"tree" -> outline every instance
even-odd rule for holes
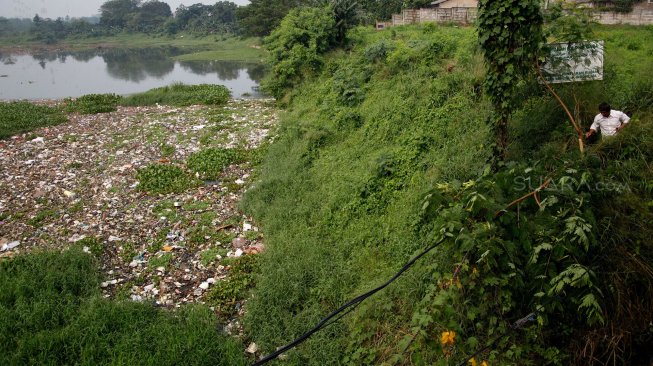
[[[100,19],[100,24],[107,27],[113,28],[124,29],[130,19],[138,10],[140,0],[109,0],[100,7],[101,18]]]
[[[305,7],[291,10],[281,23],[265,41],[266,47],[269,51],[269,61],[272,67],[271,73],[262,86],[276,98],[282,97],[285,92],[301,80],[306,74],[318,70],[323,62],[322,55],[334,45],[334,34],[335,22],[329,9]]]
[[[239,8],[237,14],[240,24],[243,29],[245,34],[256,36],[265,36],[271,33],[272,30],[278,26],[291,9],[304,5],[309,4],[312,0],[251,0],[250,4],[244,7]]]
[[[357,0],[362,9],[364,14],[364,18],[370,23],[379,20],[385,20],[390,19],[392,15],[400,12],[404,9],[413,8],[418,8],[426,6],[434,0]]]
[[[316,0],[315,2],[317,6],[328,7],[332,12],[333,17],[335,21],[336,33],[335,38],[338,43],[342,43],[345,39],[347,30],[360,23],[361,16],[360,18],[361,8],[359,2],[355,0]]]
[[[161,29],[166,20],[172,17],[172,13],[168,4],[155,0],[151,0],[142,4],[138,9],[129,19],[127,23],[129,29],[144,32],[152,32]]]
[[[479,40],[484,55],[487,71],[485,86],[494,108],[494,124],[496,132],[496,158],[505,159],[508,143],[508,123],[511,113],[515,109],[514,96],[515,87],[521,78],[535,70],[540,48],[544,41],[542,28],[543,18],[538,0],[479,0],[478,26]]]

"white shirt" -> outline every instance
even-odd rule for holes
[[[617,128],[621,126],[622,123],[627,124],[630,119],[626,114],[620,111],[612,110],[611,109],[609,117],[605,117],[601,114],[598,114],[594,119],[594,121],[590,128],[591,129],[596,131],[600,130],[603,136],[614,136],[617,132]]]

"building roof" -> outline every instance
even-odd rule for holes
[[[448,0],[436,0],[430,3],[432,5],[438,5],[447,1],[450,1]]]

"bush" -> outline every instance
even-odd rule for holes
[[[210,148],[191,154],[188,159],[187,165],[190,170],[200,174],[201,179],[213,180],[217,179],[224,168],[238,160],[239,154],[233,149]]]
[[[123,99],[122,104],[131,106],[160,104],[176,106],[187,106],[197,104],[219,106],[227,103],[231,95],[229,91],[225,86],[209,84],[190,85],[180,84],[174,84],[169,86],[152,89],[146,92],[132,95]]]
[[[270,54],[268,61],[272,68],[271,72],[262,83],[262,88],[276,98],[282,97],[285,92],[302,79],[305,74],[310,74],[319,70],[323,62],[321,55],[330,49],[335,41],[335,22],[329,8],[297,8],[292,10],[282,21],[279,27],[274,30],[265,40],[265,44]]]
[[[25,101],[18,101],[20,102],[0,103],[0,139],[4,139],[20,133],[28,132],[38,128],[61,124],[68,121],[66,117],[59,109],[38,105]]]
[[[77,112],[83,114],[92,114],[113,112],[117,110],[117,106],[122,99],[122,97],[114,94],[88,94],[75,99],[66,99],[66,105],[65,110],[68,112]]]
[[[197,181],[186,172],[177,166],[165,164],[153,164],[137,171],[137,178],[139,182],[138,189],[145,192],[165,194],[170,193],[180,193],[196,185]]]

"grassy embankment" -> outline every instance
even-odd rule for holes
[[[213,36],[198,37],[191,35],[178,35],[173,37],[123,33],[108,37],[98,37],[70,38],[53,45],[48,45],[32,40],[28,37],[5,38],[0,36],[0,51],[6,52],[19,50],[24,51],[49,49],[56,50],[79,51],[100,48],[123,48],[127,49],[134,48],[175,47],[187,50],[188,53],[177,57],[181,61],[197,61],[220,60],[228,61],[261,62],[266,53],[260,47],[260,40],[256,38],[219,37]]]
[[[263,168],[261,181],[246,195],[244,207],[262,223],[269,248],[261,260],[255,296],[248,306],[247,323],[250,337],[268,351],[294,339],[347,300],[382,283],[396,272],[411,256],[444,234],[452,237],[397,281],[343,319],[288,353],[288,365],[352,364],[456,364],[506,330],[511,322],[545,304],[537,324],[503,338],[479,356],[493,364],[570,364],[595,357],[603,362],[623,357],[626,363],[644,359],[653,334],[649,328],[651,301],[645,297],[653,293],[651,229],[642,224],[651,218],[651,159],[653,119],[653,36],[652,27],[597,27],[597,38],[606,40],[605,81],[554,86],[569,105],[577,104],[583,127],[589,127],[599,102],[605,100],[635,116],[621,137],[594,145],[583,157],[576,151],[574,134],[561,108],[545,90],[533,80],[520,85],[520,104],[511,123],[510,163],[493,174],[486,169],[494,141],[488,121],[492,109],[482,92],[483,67],[472,28],[413,26],[377,31],[357,29],[350,34],[349,50],[331,52],[318,75],[306,79],[287,99],[289,107]],[[531,197],[517,207],[508,204],[536,187],[548,176],[558,185],[540,194],[537,203]],[[602,190],[605,182],[628,184],[629,190]],[[455,342],[441,344],[441,333],[455,330]],[[523,183],[525,178],[532,179],[532,188]],[[590,181],[594,190],[580,187]],[[508,207],[506,214],[493,214]]]

